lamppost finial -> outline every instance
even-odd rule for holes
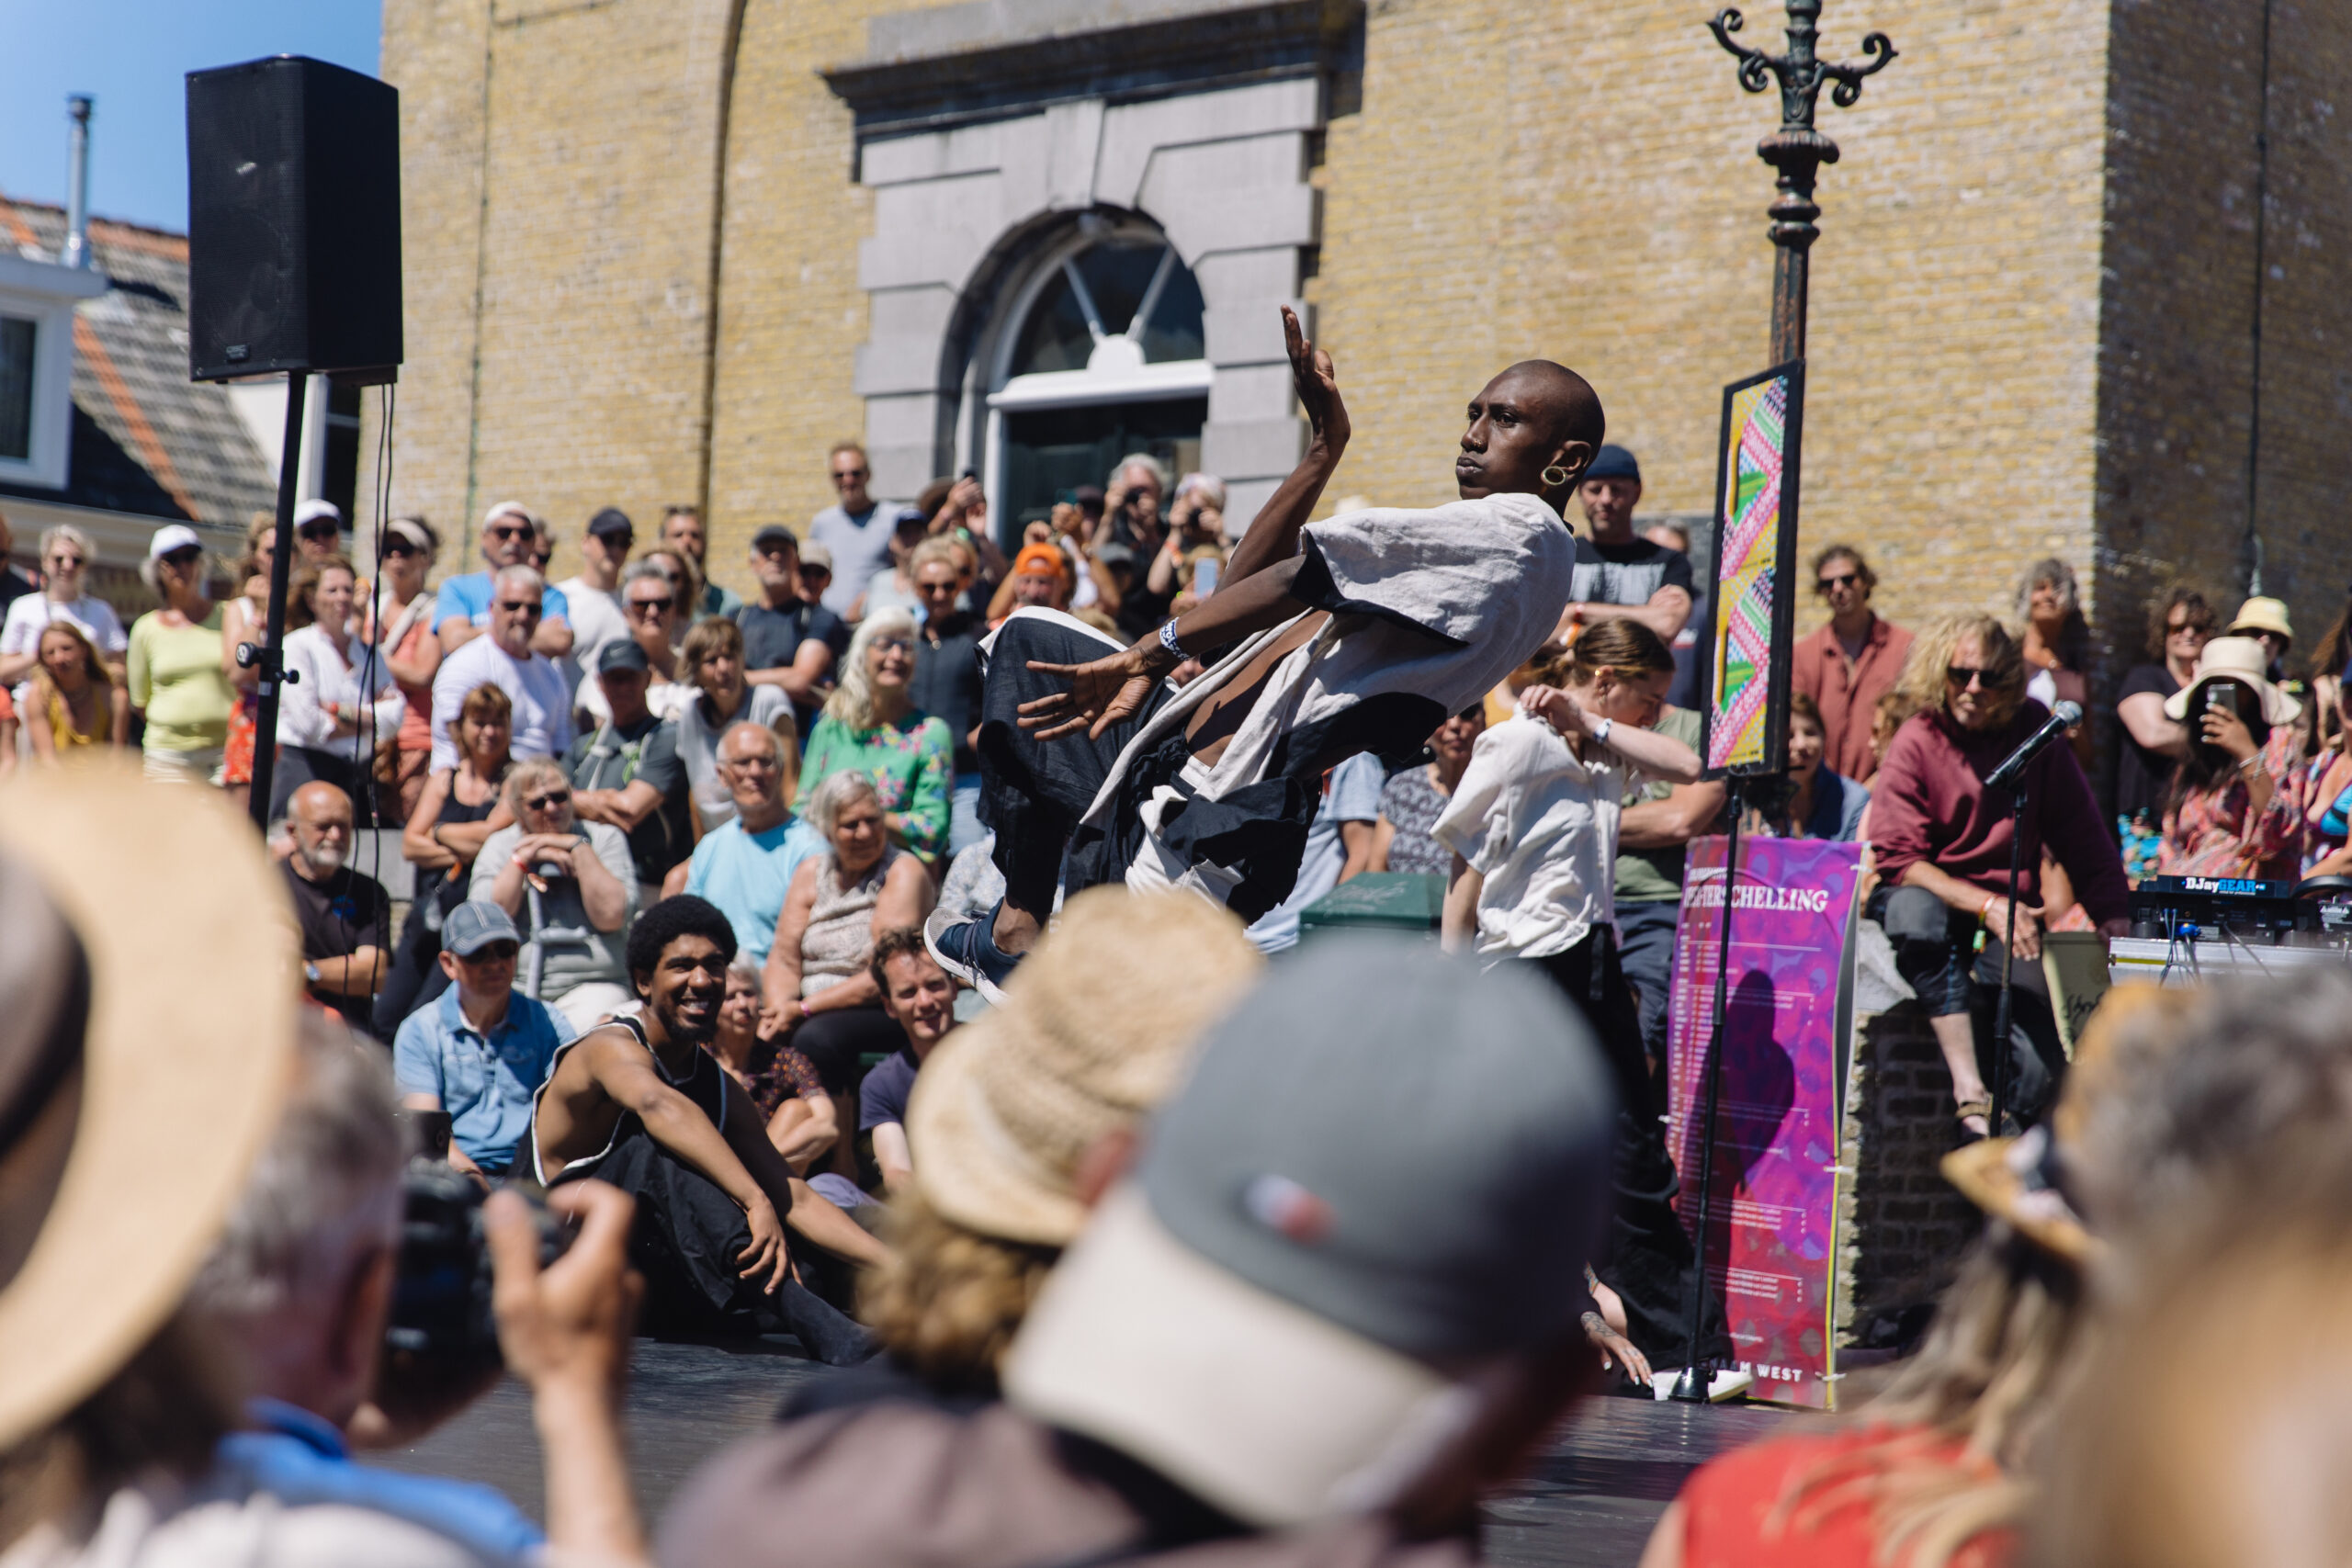
[[[1823,0],[1787,0],[1787,53],[1775,56],[1736,41],[1732,35],[1745,28],[1744,15],[1727,6],[1708,22],[1719,45],[1738,59],[1737,78],[1747,92],[1764,93],[1777,78],[1781,98],[1782,125],[1758,143],[1758,155],[1776,169],[1779,195],[1770,209],[1771,239],[1777,247],[1772,331],[1772,359],[1777,364],[1803,356],[1804,350],[1809,247],[1818,235],[1819,208],[1813,198],[1819,164],[1838,161],[1838,144],[1815,128],[1815,102],[1826,82],[1837,107],[1850,107],[1860,99],[1862,81],[1895,60],[1897,52],[1885,34],[1872,30],[1862,39],[1863,63],[1825,62],[1816,55],[1817,21]]]

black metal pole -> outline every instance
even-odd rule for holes
[[[1730,824],[1726,843],[1723,901],[1718,943],[1718,971],[1713,992],[1711,1034],[1701,1118],[1698,1124],[1699,1172],[1694,1256],[1684,1370],[1670,1395],[1680,1402],[1706,1403],[1710,1380],[1700,1356],[1707,1299],[1707,1253],[1710,1221],[1713,1131],[1718,1111],[1720,1078],[1727,1025],[1729,952],[1742,813],[1742,778],[1735,773],[1726,779]]]
[[[276,739],[280,701],[279,682],[285,679],[282,654],[286,604],[292,557],[297,547],[292,521],[300,476],[300,460],[307,377],[300,372],[289,372],[277,500],[275,539],[264,642],[241,644],[236,653],[240,667],[259,669],[258,705],[249,807],[255,825],[266,831],[274,784]]]
[[[2003,940],[2002,980],[1995,1015],[1993,1079],[1987,1128],[1988,1135],[1999,1136],[2007,1105],[2011,1044],[2013,968],[2016,954],[2012,940]],[[2021,850],[2021,819],[2027,791],[2021,776],[2011,787],[2011,842],[2007,886],[2007,931],[2015,931]]]

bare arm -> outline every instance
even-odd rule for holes
[[[1396,825],[1384,815],[1376,820],[1367,869],[1373,872],[1385,873],[1389,869],[1389,857],[1396,834]]]
[[[453,1141],[447,1151],[446,1163],[459,1173],[481,1177],[484,1175],[475,1162]],[[403,1094],[401,1103],[403,1109],[437,1111],[444,1108],[438,1095],[419,1091]]]
[[[2006,899],[1952,876],[1925,860],[1905,865],[1900,879],[1901,886],[1924,888],[1951,908],[1979,919],[1993,940],[2007,940],[2016,957],[2031,961],[2041,956],[2040,921],[2042,910],[2020,898],[2018,904],[2013,932]]]
[[[790,1228],[811,1243],[859,1263],[872,1265],[887,1260],[887,1253],[870,1234],[796,1176],[771,1140],[747,1094],[729,1092],[724,1138]]]
[[[384,653],[384,664],[395,680],[413,687],[429,688],[438,671],[443,653],[441,644],[430,634],[414,638],[414,657],[402,657],[388,649]]]
[[[643,823],[661,806],[662,794],[650,784],[640,778],[617,790],[575,791],[573,804],[575,815],[585,820],[605,823],[629,833]]]
[[[921,925],[935,903],[936,892],[933,879],[916,857],[904,854],[893,865],[877,897],[871,925],[876,937],[895,927]]]
[[[797,1176],[792,1178],[793,1205],[787,1219],[793,1229],[807,1241],[862,1267],[876,1267],[889,1260],[888,1247]]]
[[[482,634],[484,630],[464,615],[452,615],[442,622],[435,631],[445,658],[455,653],[458,649]]]
[[[807,1097],[797,1096],[782,1102],[766,1125],[768,1139],[797,1174],[805,1175],[807,1167],[838,1142],[838,1115],[830,1094]]]
[[[530,644],[532,651],[544,655],[552,660],[560,660],[571,652],[573,645],[573,633],[567,622],[552,619],[543,619],[534,632]]]
[[[798,1020],[803,962],[800,949],[813,908],[822,860],[812,856],[797,868],[775,925],[771,947],[763,973],[763,1036],[771,1037]]]
[[[1658,732],[1624,724],[1611,724],[1606,740],[1598,742],[1647,775],[1679,784],[1698,783],[1702,770],[1698,755],[1686,744]],[[1558,688],[1536,687],[1522,695],[1522,710],[1547,722],[1563,736],[1580,735],[1591,739],[1601,723],[1570,694]]]
[[[777,685],[797,702],[808,703],[832,670],[833,659],[831,648],[820,638],[805,638],[797,650],[793,663],[787,666],[745,671],[745,680],[752,684]]]
[[[1457,854],[1454,859],[1454,868],[1442,905],[1441,934],[1442,950],[1452,953],[1467,951],[1476,933],[1476,906],[1483,888],[1483,874],[1474,870]]]
[[[1682,1568],[1685,1557],[1683,1547],[1686,1527],[1683,1506],[1679,1501],[1669,1505],[1656,1525],[1636,1568]]]
[[[321,976],[314,984],[318,989],[346,997],[372,997],[379,987],[389,968],[390,956],[385,950],[373,946],[362,946],[347,955],[311,960]]]
[[[1373,821],[1347,820],[1340,823],[1340,837],[1345,852],[1345,860],[1338,882],[1343,884],[1372,867],[1377,827]]]
[[[630,882],[623,883],[589,840],[575,840],[570,862],[579,883],[582,904],[594,930],[608,932],[619,931],[628,919],[634,885],[633,869]]]
[[[2117,714],[2132,740],[2145,749],[2174,759],[2187,755],[2189,735],[2185,725],[2171,720],[2164,712],[2165,698],[2154,692],[2135,693],[2118,705]]]
[[[1561,623],[1563,631],[1574,623],[1591,624],[1609,619],[1623,618],[1639,622],[1670,645],[1686,625],[1692,607],[1691,595],[1677,586],[1661,586],[1642,606],[1587,602],[1570,604]]]
[[[109,732],[110,744],[119,748],[128,744],[130,710],[128,693],[119,674],[110,694],[111,716]]]
[[[36,691],[32,703],[27,705],[33,710],[28,718],[25,727],[32,756],[39,761],[53,762],[57,760],[55,740],[46,711],[44,698]]]
[[[911,1182],[913,1176],[910,1145],[903,1124],[897,1122],[883,1122],[873,1128],[873,1149],[886,1196],[896,1197]]]
[[[416,806],[402,830],[401,846],[404,858],[422,870],[445,870],[458,863],[458,857],[441,844],[435,831],[440,812],[448,798],[452,773],[437,771],[430,773],[421,791]]]
[[[1295,314],[1284,306],[1281,312],[1295,393],[1311,426],[1306,454],[1257,514],[1227,564],[1218,596],[1273,564],[1296,557],[1299,535],[1342,457],[1351,433],[1351,422],[1338,389],[1332,359],[1306,338]]]
[[[1709,830],[1721,815],[1728,795],[1722,783],[1702,783],[1676,785],[1666,797],[1624,808],[1620,820],[1620,849],[1646,850],[1679,847]]]

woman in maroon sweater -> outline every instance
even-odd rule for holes
[[[2022,652],[2006,629],[1989,615],[1949,617],[1918,637],[1900,683],[1922,706],[1895,734],[1874,783],[1870,830],[1882,885],[1868,905],[1895,947],[1898,969],[1918,994],[1948,1065],[1959,1118],[1969,1134],[1984,1135],[1990,1107],[1973,1013],[1981,1012],[1988,1033],[2004,941],[2015,954],[2013,1014],[2033,1048],[2017,1053],[2009,1103],[2029,1124],[2053,1100],[2064,1062],[2041,971],[2040,867],[2044,845],[2067,873],[2085,908],[2108,936],[2128,932],[2128,890],[2120,860],[2071,747],[2046,747],[2025,770],[2018,905],[2012,929],[2005,898],[2011,834],[2008,791],[1987,791],[1983,779],[2049,716],[2045,707],[2026,698]],[[1981,956],[1973,950],[1980,926],[1988,937]]]

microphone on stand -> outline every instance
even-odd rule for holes
[[[2072,700],[2061,700],[2053,707],[2051,717],[2033,734],[2018,746],[1984,780],[1987,789],[2009,787],[2013,784],[2028,763],[2059,736],[2083,720],[2083,708]]]

